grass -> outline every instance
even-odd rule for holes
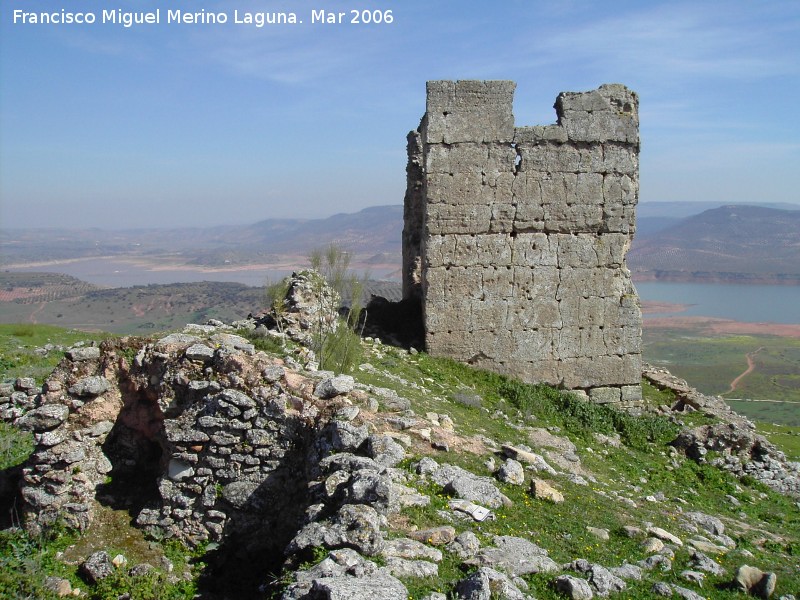
[[[800,461],[800,425],[790,426],[760,422],[757,425],[758,432],[766,436],[770,441],[786,453],[788,460]]]
[[[792,499],[780,495],[749,479],[739,480],[715,468],[672,455],[668,445],[678,428],[669,417],[633,417],[607,406],[594,405],[552,388],[529,385],[450,361],[370,343],[364,345],[362,361],[371,365],[353,372],[359,382],[392,389],[410,400],[418,417],[430,411],[451,416],[460,440],[471,442],[489,437],[497,443],[532,444],[533,431],[543,428],[574,442],[588,486],[580,485],[561,474],[545,477],[566,496],[565,503],[555,504],[534,499],[527,488],[496,482],[501,491],[512,500],[512,506],[497,508],[495,521],[454,520],[457,531],[472,530],[485,546],[491,544],[494,535],[520,535],[545,548],[558,564],[582,557],[610,567],[646,558],[638,540],[625,536],[623,526],[653,524],[687,539],[689,534],[682,528],[682,513],[697,510],[720,517],[739,550],[715,557],[728,571],[726,577],[708,577],[702,590],[680,579],[679,573],[690,566],[687,548],[677,548],[672,572],[647,573],[643,582],[631,582],[621,598],[656,598],[650,590],[654,581],[666,581],[694,589],[706,597],[721,600],[741,597],[723,587],[744,562],[778,573],[777,596],[800,590],[800,512]],[[103,509],[93,531],[79,538],[69,531],[56,531],[52,537],[33,539],[16,529],[0,531],[0,597],[49,598],[41,586],[46,574],[64,577],[96,599],[116,598],[127,592],[134,598],[191,598],[197,591],[198,563],[187,581],[179,577],[198,556],[177,545],[145,540],[129,526],[129,514]],[[436,452],[427,445],[415,444],[412,456],[402,463],[411,484],[432,498],[430,506],[405,509],[388,534],[401,537],[408,528],[443,525],[442,511],[450,515],[445,490],[414,475],[411,464],[426,452],[442,463],[453,463],[485,477],[493,475],[484,464],[492,454],[478,442],[461,452],[456,441],[451,452]],[[155,562],[164,553],[175,563],[176,579],[159,570],[135,580],[119,569],[107,582],[90,589],[78,578],[76,567],[55,558],[58,552],[82,554],[100,548],[125,554],[131,562]],[[445,549],[438,578],[405,580],[411,598],[420,598],[430,591],[449,592],[469,571],[456,556]],[[47,336],[63,344],[62,336],[86,334],[28,326],[4,331],[3,343],[12,338],[18,353],[30,346],[40,345]],[[30,450],[30,441],[8,426],[0,429],[0,444],[9,439],[6,465],[18,464]],[[800,453],[800,437],[792,427],[760,427],[793,458]],[[543,600],[559,598],[551,584],[555,574],[525,576],[530,595]],[[644,396],[648,405],[671,404],[671,395],[645,385]],[[624,443],[617,448],[598,441],[594,433],[619,434]],[[587,525],[607,529],[611,538],[602,542],[586,530]],[[258,343],[267,352],[279,351],[270,340]],[[728,494],[740,502],[738,506],[723,500]],[[666,498],[656,501],[646,499],[662,492]],[[29,366],[43,359],[34,353]],[[701,414],[681,418],[706,419]],[[742,549],[752,553],[752,557],[741,555]]]
[[[800,427],[800,340],[787,337],[760,335],[722,335],[714,337],[692,333],[685,330],[644,329],[644,359],[655,365],[665,367],[706,394],[723,396],[733,409],[756,421]],[[730,392],[731,383],[746,371],[748,353],[754,362],[754,370],[740,379],[735,390]]]
[[[0,530],[0,598],[41,599],[50,599],[59,597],[45,587],[46,577],[53,576],[68,580],[73,589],[80,589],[83,593],[82,597],[92,600],[116,600],[125,594],[138,600],[189,600],[195,597],[196,585],[194,580],[170,575],[161,568],[155,568],[142,575],[132,576],[129,572],[134,563],[130,562],[114,571],[112,575],[95,585],[88,585],[79,575],[76,567],[65,562],[60,558],[81,540],[75,533],[62,529],[53,530],[40,537],[34,537],[20,529]],[[186,565],[186,550],[178,551],[173,547],[168,552],[175,567],[175,572],[181,574]],[[113,558],[119,548],[111,545],[103,547]]]
[[[645,360],[655,365],[666,367],[674,374],[684,378],[704,393],[735,398],[765,399],[800,402],[800,340],[788,337],[761,335],[723,335],[711,337],[680,330],[659,329],[645,330],[643,335]],[[741,380],[735,391],[729,392],[731,382],[747,370],[747,354],[757,352],[752,355],[755,365],[755,370]]]
[[[24,432],[7,423],[0,421],[0,471],[4,471],[23,463],[33,451],[34,447],[33,435],[28,432]]]
[[[727,399],[726,402],[736,411],[757,422],[782,425],[788,427],[800,427],[800,403],[794,402],[773,402],[750,400],[733,400]]]
[[[642,527],[648,522],[688,539],[682,527],[681,513],[695,510],[721,517],[739,548],[753,553],[752,559],[736,551],[714,557],[728,571],[724,577],[708,576],[702,590],[681,579],[679,573],[691,567],[688,549],[678,549],[671,573],[646,573],[644,582],[629,582],[624,598],[657,598],[651,590],[654,581],[665,581],[694,589],[709,599],[738,597],[725,587],[741,563],[754,564],[778,574],[778,593],[800,589],[800,515],[794,502],[751,480],[740,480],[713,467],[670,455],[667,443],[676,433],[676,426],[668,417],[632,418],[611,408],[583,403],[572,396],[543,386],[530,386],[446,360],[432,358],[424,354],[406,356],[394,349],[372,348],[370,363],[388,370],[393,377],[372,373],[366,378],[373,384],[393,388],[413,401],[415,412],[448,412],[460,433],[482,433],[500,442],[525,443],[530,427],[546,427],[575,442],[584,467],[596,480],[589,486],[577,485],[562,475],[547,477],[567,497],[563,505],[534,500],[526,488],[496,483],[514,504],[496,510],[497,520],[484,522],[456,521],[457,530],[473,530],[484,545],[491,544],[493,534],[523,536],[549,550],[551,557],[559,563],[584,558],[610,567],[647,558],[638,541],[628,538],[621,529],[626,525]],[[431,506],[404,510],[407,526],[420,528],[442,524],[441,511],[447,511],[447,494],[435,485],[418,479],[414,485],[432,498]],[[432,591],[447,591],[468,573],[447,551],[436,580],[405,580],[411,597],[419,598]],[[487,456],[452,452],[435,456],[438,461],[459,465],[485,477],[492,475],[483,464]],[[554,575],[525,576],[532,595],[544,599],[559,597],[550,585]],[[628,443],[614,449],[594,440],[594,432],[617,433]],[[671,404],[671,394],[645,386],[645,401],[652,405]],[[601,542],[585,529],[589,525],[610,530],[610,540]],[[741,507],[720,500],[727,494],[741,502]],[[647,501],[661,491],[667,496],[661,501]],[[682,418],[708,422],[708,417],[692,415]],[[416,383],[421,389],[410,388],[405,383]],[[779,428],[774,435],[790,435]],[[458,396],[469,398],[469,402],[458,402]]]
[[[640,527],[651,522],[686,539],[680,523],[682,502],[690,502],[691,510],[701,510],[724,518],[738,545],[755,554],[748,564],[767,565],[778,574],[779,590],[795,590],[800,583],[797,538],[800,521],[790,499],[769,492],[759,485],[747,488],[733,478],[713,468],[684,460],[679,467],[670,469],[669,461],[664,457],[623,447],[595,460],[588,457],[584,464],[595,474],[597,482],[588,487],[577,485],[560,476],[550,478],[567,498],[561,505],[532,499],[526,488],[497,484],[514,505],[495,510],[497,520],[480,523],[457,521],[457,530],[472,530],[484,545],[491,545],[494,535],[511,535],[524,537],[548,550],[551,557],[559,564],[581,558],[608,566],[617,566],[626,560],[633,562],[646,558],[638,539],[627,538],[622,529],[626,524]],[[646,573],[644,582],[629,582],[627,594],[619,597],[656,598],[650,590],[655,581],[666,581],[692,588],[676,574],[690,567],[688,550],[678,549],[671,574]],[[410,594],[414,599],[437,589],[449,589],[467,573],[446,552],[438,581],[411,581]],[[411,524],[420,528],[442,523],[438,511],[446,510],[447,495],[433,484],[422,483],[418,486],[434,499],[429,507],[407,510]],[[535,598],[559,598],[550,585],[554,574],[525,576]],[[737,597],[723,588],[732,576],[721,577],[709,576],[704,590],[696,590],[710,598]],[[731,574],[747,559],[735,552],[714,558]],[[638,505],[635,509],[617,500],[610,491],[635,487],[642,489],[633,495]],[[719,497],[730,492],[745,503],[744,508],[721,505]],[[644,495],[669,489],[668,500],[658,503],[640,500]],[[611,539],[602,542],[586,529],[587,525],[608,529]],[[463,456],[447,456],[447,462],[459,464],[483,475],[489,474],[461,461]],[[760,531],[756,532],[729,523],[743,523],[740,512],[746,512],[746,520]],[[768,530],[781,532],[780,540],[764,540],[761,535]]]
[[[22,377],[33,377],[40,385],[65,354],[63,350],[80,341],[103,340],[110,336],[106,333],[100,334],[66,329],[54,326],[27,324],[0,324],[0,381],[7,381]],[[52,344],[61,348],[52,350],[44,356],[34,350]]]

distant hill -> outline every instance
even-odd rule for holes
[[[249,225],[113,231],[95,229],[77,230],[36,229],[0,232],[0,265],[26,265],[24,269],[59,270],[50,264],[77,258],[112,257],[141,258],[150,265],[181,264],[193,269],[213,269],[252,265],[275,265],[285,270],[304,266],[310,250],[334,243],[353,253],[358,269],[374,267],[382,273],[400,272],[403,207],[398,204],[370,207],[354,213],[340,213],[323,219],[266,219]],[[642,202],[637,208],[637,230],[628,261],[637,280],[655,279],[789,283],[800,283],[800,206],[788,204],[726,205],[703,202]]]
[[[189,262],[200,265],[215,265],[229,263],[257,262],[270,255],[281,254],[294,254],[307,255],[310,250],[333,243],[356,254],[378,255],[387,254],[401,257],[401,236],[403,225],[403,207],[399,205],[368,207],[356,213],[339,213],[325,219],[268,219],[246,226],[228,228],[203,245],[211,249],[195,251],[196,259]]]
[[[334,243],[354,253],[369,257],[384,254],[397,257],[400,262],[403,221],[403,205],[369,207],[355,213],[341,213],[322,219],[267,219],[250,225],[201,228],[175,228],[120,230],[82,229],[36,229],[0,231],[0,265],[110,256],[138,256],[148,258],[164,258],[198,266],[249,264],[274,261],[276,255],[307,255],[311,249]]]
[[[691,202],[670,201],[650,202],[640,202],[637,208],[636,231],[637,237],[648,236],[677,224],[684,219],[721,206],[720,202],[699,201]],[[747,205],[784,210],[800,210],[800,205],[787,203],[752,203]]]
[[[636,279],[694,280],[781,283],[800,283],[800,211],[769,208],[763,206],[727,205],[690,216],[657,232],[646,235],[638,235],[628,256],[628,264]]]

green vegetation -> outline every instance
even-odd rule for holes
[[[557,563],[583,558],[612,567],[646,558],[639,541],[624,534],[623,527],[651,523],[687,539],[680,514],[697,509],[722,518],[738,550],[712,557],[729,571],[722,577],[708,576],[701,592],[705,597],[722,600],[740,596],[724,587],[738,567],[745,562],[778,573],[778,595],[800,589],[800,514],[793,500],[773,492],[749,478],[739,480],[708,465],[699,465],[670,451],[668,444],[678,430],[673,420],[663,417],[636,418],[610,407],[588,403],[571,394],[540,385],[531,385],[422,353],[414,355],[376,343],[364,343],[359,361],[371,366],[353,371],[358,382],[392,389],[410,400],[416,415],[447,413],[455,423],[450,452],[438,453],[416,440],[403,467],[411,484],[432,498],[431,506],[407,508],[392,524],[389,535],[400,537],[409,529],[443,524],[441,511],[450,512],[446,490],[415,476],[412,464],[423,454],[433,453],[437,461],[459,465],[477,474],[491,476],[486,460],[492,456],[484,438],[500,443],[536,445],[535,434],[545,431],[571,440],[581,461],[579,471],[588,486],[563,474],[544,476],[564,494],[566,502],[555,504],[534,499],[526,488],[497,483],[513,504],[495,510],[495,521],[455,520],[458,531],[472,530],[484,545],[491,545],[494,535],[519,535],[543,547]],[[147,540],[130,525],[130,514],[101,507],[92,530],[80,537],[62,529],[36,539],[17,529],[0,530],[0,598],[52,598],[43,586],[46,575],[66,578],[94,599],[112,599],[128,592],[131,598],[188,599],[196,595],[204,548],[192,553],[178,544]],[[146,562],[157,567],[144,576],[133,577],[123,568],[98,586],[89,586],[77,576],[76,559],[98,549],[127,556],[130,566]],[[447,592],[470,571],[446,548],[437,579],[404,579],[412,599],[433,591]],[[692,588],[679,575],[690,567],[688,551],[678,548],[671,572],[646,573],[643,582],[631,582],[620,598],[655,599],[650,587],[656,579]],[[5,326],[2,342],[10,347],[40,345],[45,338],[62,345],[79,333],[38,326]],[[8,426],[0,427],[0,455],[5,469],[19,463],[31,450],[31,438]],[[793,428],[771,427],[763,430],[792,457],[800,455],[800,437]],[[560,598],[550,585],[554,575],[526,575],[530,595],[543,600]],[[649,405],[671,404],[671,395],[645,385],[644,398]],[[602,542],[587,530],[587,526],[608,529],[610,538]],[[595,434],[618,435],[623,443],[618,447],[597,439]],[[165,554],[174,565],[173,575],[165,573],[158,558]],[[281,346],[263,338],[261,349],[281,353]],[[50,360],[31,352],[29,368],[44,369],[37,361]],[[319,561],[324,553],[317,550],[312,560]],[[646,497],[665,494],[654,502]],[[742,556],[740,549],[752,553],[752,557]],[[56,559],[59,552],[71,560]],[[738,505],[723,499],[732,496]]]
[[[78,342],[105,339],[110,335],[70,330],[48,325],[18,324],[0,324],[0,381],[13,380],[19,377],[34,377],[39,385],[63,357],[65,349]],[[45,354],[36,352],[36,348],[44,348],[48,344],[55,346]]]
[[[800,427],[800,403],[796,402],[765,401],[751,400],[736,400],[726,399],[726,402],[736,411],[759,423],[768,424],[781,424],[790,427]]]
[[[675,393],[670,390],[660,390],[647,381],[643,379],[642,384],[643,400],[646,406],[654,408],[664,405],[668,406],[672,406],[676,399]]]
[[[567,392],[560,392],[544,385],[527,385],[514,380],[506,380],[500,387],[500,393],[509,398],[512,404],[528,415],[560,421],[560,427],[587,440],[593,433],[611,434],[618,433],[625,444],[633,448],[644,449],[650,443],[664,444],[674,439],[677,434],[677,427],[663,417],[644,416],[634,416],[610,406],[592,403]]]
[[[668,444],[678,429],[668,417],[633,418],[610,407],[588,404],[566,393],[543,386],[528,385],[444,359],[436,359],[424,354],[409,356],[396,349],[374,346],[367,354],[368,362],[381,370],[359,374],[358,380],[394,389],[411,400],[417,414],[432,411],[450,414],[460,434],[483,434],[499,442],[530,444],[531,428],[544,428],[570,438],[578,448],[584,472],[591,477],[589,486],[579,485],[563,475],[547,476],[567,498],[561,505],[533,499],[526,488],[497,484],[514,504],[495,510],[497,520],[478,523],[460,520],[455,523],[458,530],[471,529],[485,545],[491,545],[493,535],[520,535],[544,547],[558,563],[581,558],[611,566],[647,558],[637,540],[625,536],[622,527],[652,523],[683,537],[680,512],[699,510],[721,517],[738,547],[754,553],[749,559],[735,551],[714,557],[729,573],[723,577],[708,576],[701,593],[708,598],[731,598],[725,586],[741,563],[755,564],[778,573],[779,591],[787,592],[800,587],[800,566],[797,547],[800,536],[800,518],[793,501],[750,479],[740,480],[711,466],[701,465],[668,452]],[[404,509],[405,527],[423,528],[442,524],[441,511],[448,511],[446,491],[419,478],[414,485],[433,499],[430,506]],[[446,592],[469,572],[447,551],[434,580],[404,579],[411,597],[419,598],[432,591]],[[628,582],[629,588],[619,597],[656,599],[650,588],[655,579],[691,588],[678,574],[691,567],[687,550],[679,550],[671,572],[647,574],[643,582]],[[468,446],[433,458],[460,466],[480,475],[492,475],[484,464],[487,451]],[[561,598],[551,587],[552,575],[525,576],[532,596],[543,599]],[[645,385],[645,399],[648,404],[671,404],[671,394]],[[616,448],[597,441],[593,433],[617,433],[625,443]],[[602,542],[585,529],[587,525],[609,530],[611,539]],[[741,502],[741,506],[721,501],[727,494]],[[651,502],[645,497],[665,493],[664,500]],[[404,463],[413,479],[412,459]]]
[[[39,537],[35,537],[18,528],[0,530],[0,598],[55,599],[59,596],[45,586],[46,577],[57,577],[68,580],[72,588],[81,590],[86,598],[93,600],[117,600],[122,594],[129,594],[131,598],[146,600],[192,600],[197,590],[195,580],[168,575],[162,568],[153,568],[135,576],[130,574],[131,563],[116,569],[112,575],[95,585],[88,585],[80,577],[75,566],[68,564],[61,556],[70,556],[76,545],[89,536],[80,537],[74,532],[61,528],[56,528]],[[173,543],[160,549],[168,556],[175,572],[181,573],[189,568],[187,561],[193,558],[187,549]],[[113,557],[120,551],[127,557],[131,555],[118,543],[110,543],[103,548]],[[97,546],[107,540],[94,540]]]
[[[312,269],[321,275],[323,279],[317,282],[317,296],[321,298],[322,282],[326,282],[339,296],[345,306],[343,315],[334,323],[318,322],[313,334],[312,348],[319,360],[320,368],[340,373],[349,373],[358,362],[361,356],[361,344],[360,337],[356,330],[361,322],[361,300],[364,282],[368,277],[359,278],[349,270],[350,262],[350,255],[338,246],[332,244],[324,250],[317,249],[312,252],[309,258]],[[326,309],[319,312],[320,319],[325,319]]]
[[[28,432],[24,432],[7,423],[0,421],[0,471],[4,471],[23,463],[33,451],[34,447],[33,435]]]
[[[32,278],[25,282],[31,286],[38,283],[44,286],[32,288],[38,296],[13,297],[0,302],[0,322],[8,323],[21,322],[42,323],[77,329],[110,332],[121,334],[149,334],[170,329],[177,329],[190,322],[201,323],[213,318],[229,322],[263,308],[264,288],[252,287],[237,283],[209,282],[138,286],[108,289],[99,289],[95,286],[51,282],[46,278],[42,281],[37,273],[14,274],[0,273],[0,289],[10,275],[24,275]],[[15,279],[13,286],[21,283]]]
[[[654,365],[666,367],[674,374],[685,379],[702,392],[711,395],[722,395],[734,409],[757,421],[796,426],[800,426],[800,339],[762,335],[729,335],[714,337],[689,333],[685,330],[644,329],[644,359]],[[742,376],[748,369],[748,354],[753,364],[752,371]],[[741,376],[733,391],[732,383]],[[750,400],[769,400],[773,402],[754,402]]]
[[[791,460],[800,462],[800,425],[789,426],[759,422],[757,426],[759,433],[766,436],[770,441],[786,453],[787,457]]]

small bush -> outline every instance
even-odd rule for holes
[[[254,348],[258,351],[263,351],[272,354],[282,354],[285,349],[285,341],[282,339],[274,337],[269,335],[265,336],[256,335],[253,330],[240,329],[235,332],[238,335],[245,338],[253,344]]]
[[[9,529],[0,531],[0,598],[37,598],[46,597],[44,586],[45,575],[41,567],[41,551],[28,534],[19,529]]]
[[[326,250],[314,249],[309,258],[312,268],[323,276],[323,282],[334,289],[347,306],[342,308],[339,321],[332,327],[326,323],[319,323],[314,334],[313,349],[319,361],[320,368],[341,373],[348,373],[359,363],[362,356],[361,339],[356,330],[363,323],[361,302],[363,290],[363,282],[367,277],[361,279],[349,272],[350,254],[332,243]]]
[[[321,368],[339,373],[348,373],[359,363],[363,354],[360,336],[350,327],[346,321],[342,320],[337,324],[336,328],[322,337],[317,353]]]
[[[33,325],[19,324],[15,324],[11,330],[10,334],[16,337],[33,337],[36,331],[35,327]]]

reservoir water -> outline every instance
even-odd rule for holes
[[[294,271],[307,267],[304,265],[270,269],[259,267],[220,268],[208,269],[185,267],[158,266],[133,260],[103,257],[67,261],[32,267],[4,269],[12,272],[29,271],[50,272],[66,274],[92,284],[107,287],[125,287],[155,284],[188,283],[205,281],[241,283],[250,286],[261,287],[279,281]],[[397,269],[398,265],[393,267],[380,266],[370,269],[370,277],[381,280]]]
[[[787,324],[800,324],[800,286],[727,284],[650,281],[634,283],[642,300],[689,305],[686,310],[678,312],[648,313],[648,316],[705,316],[748,322],[769,322]],[[285,277],[292,270],[246,269],[226,269],[210,270],[179,268],[155,268],[135,262],[110,258],[100,258],[71,261],[35,268],[9,270],[32,270],[64,273],[94,284],[109,287],[206,281],[231,281],[253,286],[262,286]],[[390,269],[375,269],[371,271],[371,278],[380,279],[391,273]]]
[[[800,286],[687,283],[683,282],[657,282],[636,282],[635,286],[641,299],[648,301],[657,301],[689,305],[686,310],[678,312],[648,313],[648,316],[701,316],[721,318],[747,322],[767,322],[787,324],[800,324]]]
[[[251,286],[264,286],[271,282],[277,281],[290,274],[292,270],[246,269],[219,269],[209,270],[185,268],[154,267],[131,261],[109,258],[75,260],[33,268],[10,268],[9,271],[46,271],[60,273],[72,276],[92,284],[107,287],[125,287],[154,284],[187,283],[206,281],[242,283]]]

